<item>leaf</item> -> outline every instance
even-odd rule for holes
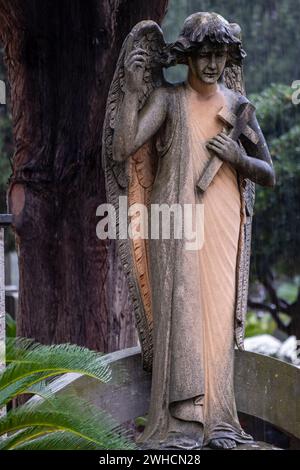
[[[66,432],[58,431],[50,434],[44,435],[26,442],[20,444],[14,447],[14,450],[98,450],[99,448],[95,443],[86,440],[80,437]]]
[[[100,449],[130,449],[135,448],[134,444],[129,441],[127,436],[128,432],[123,429],[113,419],[93,405],[73,395],[55,396],[45,401],[31,401],[15,409],[9,411],[6,416],[0,418],[0,435],[1,435],[31,428],[28,432],[30,434],[33,428],[49,428],[56,432],[64,431],[78,438],[77,443],[83,440],[87,443]],[[24,433],[14,434],[15,439],[12,445],[15,448],[17,444],[24,443]],[[57,438],[60,436],[64,438],[63,432],[61,435],[57,434]]]
[[[14,449],[15,446],[21,443],[25,443],[30,440],[45,434],[49,432],[55,432],[53,428],[37,426],[35,427],[29,427],[24,430],[19,431],[9,435],[4,438],[0,439],[0,450],[9,450]]]
[[[16,337],[16,322],[12,317],[10,314],[6,313],[6,337],[10,337],[12,338]]]
[[[39,384],[39,382],[44,380],[49,377],[49,371],[44,371],[46,372],[37,373],[13,382],[5,387],[0,394],[0,408],[4,406],[11,401],[11,400],[19,395],[26,393],[30,393],[34,394],[38,392],[39,389],[41,393],[44,389],[45,385]],[[36,384],[37,388],[31,388]],[[45,393],[46,396],[46,390]]]
[[[7,342],[6,351],[6,359],[9,364],[5,370],[0,374],[0,402],[2,401],[1,392],[7,387],[29,376],[43,372],[43,379],[52,376],[69,372],[79,373],[106,382],[110,381],[111,375],[111,371],[103,358],[103,354],[91,351],[85,348],[69,344],[65,344],[49,346],[42,345],[26,339],[13,339],[9,338]]]

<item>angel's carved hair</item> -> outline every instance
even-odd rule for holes
[[[241,38],[241,28],[235,23],[231,24],[220,15],[216,13],[199,12],[191,15],[184,22],[183,28],[177,41],[170,46],[170,51],[174,56],[177,63],[187,63],[187,57],[193,54],[201,48],[204,42],[208,41],[214,44],[228,45],[228,58],[227,65],[234,64],[240,65],[246,54],[242,47]]]

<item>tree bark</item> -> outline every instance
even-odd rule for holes
[[[5,56],[11,93],[11,104],[15,142],[12,175],[8,194],[19,255],[20,281],[20,295],[16,334],[32,338],[45,344],[69,342],[106,352],[135,345],[137,341],[132,310],[128,297],[127,284],[119,263],[115,241],[99,241],[96,236],[96,207],[106,200],[104,179],[101,167],[101,138],[106,99],[121,45],[131,28],[141,19],[152,19],[158,22],[164,17],[167,0],[154,0],[147,2],[140,0],[0,0],[0,36],[5,49]]]

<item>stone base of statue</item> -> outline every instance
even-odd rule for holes
[[[291,448],[300,450],[300,422],[298,416],[298,405],[300,393],[300,369],[294,366],[270,357],[254,353],[235,351],[235,393],[238,412],[248,416],[258,418],[268,423],[285,434],[289,440]],[[71,392],[90,402],[111,415],[118,424],[123,425],[147,414],[149,410],[151,383],[151,374],[142,370],[140,348],[136,347],[107,354],[105,358],[112,371],[112,380],[108,383],[103,383],[79,374],[66,374],[53,382],[52,386],[57,394]],[[174,442],[169,441],[165,447],[149,442],[142,445],[137,443],[137,450],[181,450],[173,445],[183,445],[188,451],[193,443],[188,439],[183,438]],[[277,446],[260,442],[251,442],[237,446],[232,450],[254,450],[277,449]],[[39,396],[33,399],[43,400]],[[137,437],[132,435],[134,441]],[[203,450],[209,449],[203,446]]]

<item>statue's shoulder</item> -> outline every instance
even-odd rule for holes
[[[169,84],[165,83],[164,83],[159,86],[156,86],[153,90],[150,95],[150,99],[153,100],[158,103],[162,103],[169,99],[170,93],[170,88]]]
[[[233,110],[236,110],[241,104],[250,102],[246,96],[227,87],[223,84],[221,84],[221,90],[226,98],[228,106]]]
[[[152,99],[161,104],[166,103],[168,107],[169,111],[173,112],[176,104],[178,102],[179,96],[183,89],[184,83],[176,83],[174,84],[166,82],[161,85],[155,88],[152,94]]]
[[[180,93],[184,85],[184,82],[180,83],[175,83],[175,84],[167,82],[164,82],[164,83],[156,88],[153,92],[154,93],[159,96],[170,97],[175,96],[179,93]]]

